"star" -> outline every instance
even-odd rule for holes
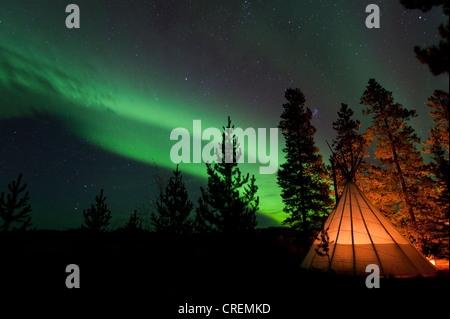
[[[325,5],[327,1],[257,1],[251,0],[225,1],[212,5],[204,1],[148,1],[120,2],[101,0],[82,6],[82,29],[70,33],[64,26],[64,13],[25,1],[3,0],[1,18],[0,65],[7,66],[0,80],[0,181],[9,181],[13,173],[23,172],[28,184],[37,194],[30,193],[41,217],[54,209],[51,198],[60,198],[60,211],[89,207],[89,201],[74,205],[74,199],[104,188],[106,192],[121,189],[120,193],[108,198],[117,213],[133,210],[134,203],[143,201],[158,190],[150,180],[157,169],[170,175],[175,166],[170,160],[171,132],[175,127],[191,129],[194,118],[221,127],[230,115],[238,126],[260,128],[277,127],[281,116],[285,88],[298,87],[305,95],[307,107],[311,108],[315,121],[317,142],[334,138],[332,126],[341,103],[348,103],[366,128],[371,120],[363,117],[358,100],[369,78],[374,77],[410,108],[425,116],[415,124],[418,132],[425,141],[432,124],[426,105],[427,98],[434,89],[448,87],[448,77],[432,77],[413,52],[414,45],[425,47],[440,41],[436,26],[447,21],[437,9],[423,14],[416,10],[407,10],[397,2],[383,2],[383,12],[389,12],[389,21],[401,28],[382,27],[375,32],[364,27],[365,11],[357,1]],[[266,212],[282,212],[282,206],[275,177],[260,176],[256,172],[255,177],[261,196],[260,208],[262,216],[273,216]],[[205,169],[185,164],[181,169],[187,180],[193,180],[192,195],[207,183]],[[42,218],[36,225],[49,228],[62,224],[51,218]],[[58,189],[51,187],[70,180]],[[327,148],[320,151],[327,158]],[[255,174],[250,164],[248,173]],[[279,143],[280,159],[283,146]],[[0,192],[8,185],[0,185]],[[97,11],[104,6],[105,12]]]

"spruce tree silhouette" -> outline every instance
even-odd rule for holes
[[[0,198],[0,216],[4,223],[0,225],[0,231],[17,230],[25,230],[32,225],[31,220],[31,216],[28,214],[32,211],[31,206],[28,202],[30,199],[28,191],[24,194],[23,198],[19,198],[21,193],[25,191],[27,184],[20,186],[22,175],[21,173],[16,181],[12,181],[8,186],[10,193],[6,197],[4,192],[1,193]],[[14,226],[19,223],[18,227]]]
[[[180,234],[192,233],[192,221],[189,216],[193,208],[193,204],[189,198],[185,185],[182,180],[182,176],[178,166],[177,165],[172,177],[170,177],[169,182],[164,191],[161,190],[159,198],[156,203],[158,214],[152,213],[150,217],[151,222],[157,232],[173,233]]]
[[[334,149],[334,156],[331,157],[333,162],[336,160],[339,162],[334,164],[342,163],[349,171],[353,171],[355,166],[361,167],[365,163],[361,163],[362,157],[366,153],[367,143],[363,136],[358,132],[361,124],[359,120],[353,119],[353,110],[346,104],[342,103],[339,111],[338,112],[338,119],[332,123],[333,127],[337,134],[336,138],[331,142]],[[336,172],[337,181],[339,186],[346,184],[346,178],[339,168]],[[356,182],[357,178],[356,172],[354,172],[353,181]]]
[[[330,187],[327,180],[328,173],[318,149],[315,144],[314,137],[316,130],[311,123],[312,117],[312,111],[305,106],[306,100],[300,89],[290,89],[286,90],[285,97],[289,103],[283,104],[283,111],[279,125],[286,142],[283,150],[286,159],[285,163],[281,164],[277,176],[277,181],[282,190],[281,196],[284,204],[283,211],[289,215],[282,223],[298,231],[306,232],[318,230],[322,227],[323,217],[327,215],[331,209],[333,202],[330,196]]]
[[[209,163],[206,164],[208,177],[208,186],[206,190],[201,188],[202,195],[199,199],[199,206],[196,211],[195,229],[199,232],[212,232],[216,231],[230,233],[253,231],[257,224],[256,219],[256,214],[259,204],[259,197],[255,196],[258,188],[256,187],[254,174],[250,180],[249,174],[242,176],[237,162],[242,153],[237,150],[239,146],[237,139],[232,133],[233,126],[228,116],[228,124],[225,128],[222,137],[221,151],[216,151],[216,154],[220,160],[213,165]]]
[[[84,225],[82,225],[82,229],[95,232],[100,232],[104,231],[109,224],[109,220],[111,219],[111,211],[107,207],[106,200],[106,196],[103,196],[103,189],[101,189],[100,195],[95,198],[96,205],[92,204],[90,209],[83,211],[84,221]]]
[[[350,171],[352,168],[350,165],[357,163],[357,159],[363,154],[366,143],[362,135],[358,133],[361,124],[359,120],[355,120],[352,118],[354,113],[352,109],[346,104],[342,103],[339,111],[338,112],[338,119],[333,123],[333,128],[336,132],[337,136],[333,141],[332,145],[335,151],[335,155],[344,165],[348,165]]]
[[[131,214],[129,219],[127,223],[125,224],[124,229],[130,231],[134,231],[139,230],[141,229],[140,222],[140,218],[137,214],[137,212],[138,211],[134,210],[133,214]]]

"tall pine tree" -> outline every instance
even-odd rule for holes
[[[328,182],[326,169],[314,140],[315,128],[311,123],[312,117],[312,111],[304,105],[306,101],[302,92],[298,89],[286,89],[285,96],[288,102],[283,105],[283,111],[279,125],[285,139],[285,146],[283,150],[286,161],[281,165],[277,175],[277,180],[282,190],[281,196],[284,204],[283,211],[289,215],[283,224],[300,231],[307,231],[321,229],[323,217],[328,214],[332,204],[332,200],[330,196],[330,186]]]
[[[431,165],[431,170],[436,179],[438,191],[438,201],[448,219],[449,213],[449,183],[450,179],[449,172],[450,170],[449,163],[449,94],[440,90],[435,90],[433,96],[429,97],[427,105],[431,110],[430,114],[432,117],[435,125],[430,131],[430,137],[425,144],[424,152],[433,154],[433,162]]]
[[[346,104],[342,103],[339,111],[338,112],[338,119],[333,124],[333,129],[336,131],[337,135],[332,144],[334,151],[336,160],[343,165],[349,172],[353,172],[355,164],[361,166],[360,161],[361,157],[365,155],[366,151],[366,142],[363,136],[358,132],[361,124],[359,120],[353,119],[354,111]],[[345,185],[345,178],[339,168],[336,173],[339,186],[342,187]],[[355,175],[354,179],[355,183],[358,179],[358,175]]]
[[[257,188],[254,175],[250,178],[248,173],[244,176],[242,175],[237,162],[241,154],[238,142],[232,131],[235,125],[231,125],[231,121],[228,117],[228,125],[224,128],[220,150],[216,152],[218,159],[214,165],[210,163],[206,163],[208,178],[208,184],[207,189],[201,188],[201,195],[196,217],[196,229],[200,232],[217,232],[233,233],[252,231],[257,226],[256,218],[256,214],[259,204],[259,197],[256,196]]]
[[[430,137],[423,152],[433,154],[433,161],[427,167],[430,173],[434,178],[426,181],[429,185],[427,192],[421,192],[422,197],[426,198],[424,208],[428,210],[427,220],[432,221],[426,232],[429,234],[440,228],[446,233],[446,244],[438,245],[441,247],[447,247],[446,255],[448,256],[448,239],[449,193],[448,189],[450,177],[449,175],[448,142],[449,133],[448,128],[448,93],[436,89],[433,96],[428,99],[429,102],[428,106],[433,109],[431,114],[436,125],[430,132]],[[431,73],[436,76],[443,73],[449,73],[449,62],[448,58],[450,25],[448,17],[450,12],[450,5],[449,1],[441,0],[400,0],[400,2],[406,9],[418,9],[426,12],[435,6],[442,6],[443,14],[447,16],[446,23],[439,25],[438,32],[440,39],[438,43],[424,48],[417,46],[414,47],[414,51],[420,62],[427,64]],[[430,234],[435,242],[439,234]],[[445,226],[445,219],[448,224]]]
[[[160,196],[156,203],[158,214],[152,213],[150,219],[151,222],[157,232],[161,232],[177,234],[186,234],[192,232],[192,220],[189,216],[193,208],[193,204],[189,197],[189,196],[182,178],[181,172],[177,165],[176,169],[173,173],[173,176],[170,177],[169,182],[164,191],[161,190]]]
[[[414,194],[420,193],[421,180],[425,177],[424,163],[416,146],[420,143],[419,137],[415,134],[414,129],[407,123],[410,119],[416,116],[416,112],[405,108],[400,104],[395,102],[392,93],[383,88],[375,79],[370,79],[368,85],[361,98],[361,104],[368,106],[362,113],[372,116],[372,124],[367,130],[366,135],[376,143],[375,154],[375,158],[379,159],[384,167],[388,169],[386,173],[394,172],[397,181],[401,191],[402,198],[409,216],[410,221],[415,222],[415,216],[414,207],[417,206],[416,199]]]

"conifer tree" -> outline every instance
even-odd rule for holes
[[[403,201],[401,190],[396,174],[392,174],[391,170],[385,167],[376,165],[375,163],[367,163],[363,162],[360,168],[360,173],[358,177],[358,185],[364,192],[371,202],[391,220],[391,222],[400,227],[399,223],[405,218],[402,211],[398,211],[398,203]]]
[[[228,125],[224,128],[220,150],[215,151],[218,159],[214,165],[210,163],[206,163],[208,178],[208,184],[207,189],[201,188],[201,196],[199,199],[199,205],[196,211],[196,230],[200,232],[223,232],[230,233],[245,232],[253,230],[257,226],[256,218],[256,214],[259,204],[259,197],[256,196],[257,188],[254,175],[250,178],[248,173],[244,176],[242,175],[237,162],[241,154],[238,141],[233,134],[234,125],[231,125],[231,121],[228,117]]]
[[[433,154],[433,159],[434,161],[431,166],[431,170],[436,178],[438,189],[438,193],[437,197],[440,205],[446,213],[448,219],[449,200],[449,182],[450,178],[449,173],[450,170],[449,163],[449,94],[440,90],[435,90],[433,96],[429,97],[427,106],[433,111],[429,112],[433,119],[435,125],[430,131],[430,137],[425,144],[424,152]]]
[[[311,124],[312,112],[305,104],[306,100],[302,92],[298,89],[286,89],[285,97],[289,103],[284,104],[279,127],[282,131],[286,143],[283,150],[286,160],[281,166],[277,174],[277,180],[282,190],[281,196],[284,204],[283,211],[289,215],[283,224],[301,231],[317,230],[321,228],[323,217],[328,214],[332,204],[332,200],[330,196],[330,186],[327,180],[327,171],[314,141],[315,127]]]
[[[129,219],[127,223],[125,224],[124,229],[128,230],[133,231],[140,229],[141,229],[140,220],[139,216],[137,214],[137,210],[134,210],[133,214],[131,214]]]
[[[436,125],[430,132],[430,137],[423,152],[433,154],[433,162],[426,166],[430,174],[435,178],[424,180],[429,186],[426,192],[420,193],[425,200],[424,209],[428,210],[427,222],[433,221],[426,230],[426,233],[435,233],[430,237],[434,237],[433,242],[440,235],[436,234],[434,230],[442,227],[446,233],[446,244],[440,246],[448,246],[448,224],[445,227],[445,218],[448,223],[449,211],[449,196],[448,185],[450,178],[449,174],[448,145],[448,93],[436,89],[433,96],[428,99],[429,103],[428,106],[434,110],[431,114]],[[414,51],[420,62],[427,64],[431,73],[436,76],[443,73],[449,73],[449,62],[448,58],[450,25],[448,17],[450,12],[450,5],[449,1],[441,0],[400,0],[400,2],[406,9],[418,9],[424,12],[428,11],[435,6],[442,6],[443,14],[447,16],[446,23],[439,25],[438,32],[440,39],[438,43],[424,48],[417,46],[414,47]]]
[[[411,222],[415,222],[414,206],[417,206],[414,194],[418,193],[421,186],[421,181],[426,175],[424,168],[424,164],[416,145],[420,143],[419,137],[415,134],[414,129],[407,123],[410,119],[416,116],[416,112],[405,108],[400,104],[395,102],[392,93],[383,88],[375,79],[370,79],[368,85],[361,98],[361,104],[368,106],[362,113],[372,116],[372,124],[367,130],[366,135],[376,143],[375,154],[375,158],[379,159],[384,167],[388,169],[386,173],[395,172],[398,183],[400,187],[403,201],[405,205]]]
[[[20,174],[17,180],[10,183],[8,186],[10,193],[5,196],[4,192],[1,193],[0,198],[0,222],[3,221],[0,225],[0,231],[17,230],[25,230],[32,225],[31,220],[31,216],[28,214],[32,211],[31,206],[28,202],[30,198],[28,191],[20,199],[20,194],[24,192],[28,184],[21,185],[22,174]]]
[[[336,131],[337,135],[332,144],[334,149],[335,159],[345,167],[349,172],[353,172],[354,168],[353,165],[361,165],[360,161],[361,157],[365,156],[366,150],[366,142],[363,136],[358,132],[361,124],[359,120],[353,119],[353,110],[346,104],[342,103],[339,111],[338,112],[338,119],[333,124],[333,129]],[[345,177],[338,168],[336,171],[339,186],[345,186]],[[354,181],[358,181],[359,174],[354,176]]]
[[[101,189],[100,195],[95,198],[96,203],[91,205],[91,208],[87,209],[88,210],[83,210],[84,221],[84,225],[82,225],[82,229],[85,229],[89,231],[97,232],[101,232],[106,230],[106,228],[110,223],[111,216],[111,212],[108,208],[106,202],[106,196],[103,195],[103,189]]]
[[[182,180],[181,172],[177,166],[172,177],[170,177],[169,182],[164,191],[161,191],[159,198],[156,203],[158,214],[152,213],[150,217],[151,222],[157,232],[184,234],[192,232],[192,221],[189,216],[193,208],[193,204],[189,198],[185,185]]]

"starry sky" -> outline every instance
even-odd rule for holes
[[[446,20],[440,7],[426,13],[416,10],[406,10],[396,1],[306,1],[302,0],[264,1],[175,0],[171,1],[74,1],[81,10],[80,29],[69,29],[65,27],[67,1],[42,1],[2,0],[0,4],[0,191],[6,191],[8,184],[22,172],[31,197],[33,225],[38,228],[67,229],[81,226],[83,212],[103,187],[113,216],[111,227],[121,227],[134,208],[151,207],[158,193],[160,179],[167,181],[175,167],[168,156],[175,142],[168,139],[173,128],[182,127],[192,132],[192,120],[201,120],[203,129],[210,127],[221,128],[230,116],[237,128],[277,128],[284,101],[284,89],[300,87],[314,113],[313,123],[317,129],[315,139],[326,161],[330,155],[325,143],[335,137],[332,126],[341,103],[348,103],[366,128],[369,121],[362,116],[359,100],[369,79],[374,78],[394,94],[395,99],[408,108],[417,110],[419,116],[411,122],[424,141],[432,124],[425,104],[434,89],[448,90],[448,75],[435,76],[413,56],[414,45],[426,46],[438,42],[437,26]],[[241,164],[241,170],[255,175],[259,187],[260,205],[258,220],[261,227],[278,225],[285,218],[275,174],[259,174],[259,164]],[[180,167],[192,200],[195,204],[200,194],[199,187],[207,185],[205,164],[182,163]],[[381,29],[367,29],[365,8],[370,2],[379,5],[381,13]],[[279,133],[279,162],[283,161],[283,139]]]

